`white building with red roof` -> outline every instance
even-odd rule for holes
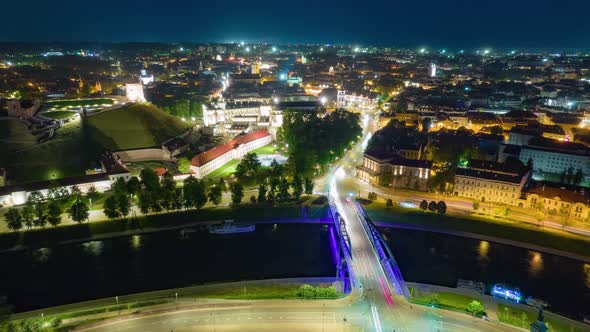
[[[195,174],[197,178],[202,178],[234,159],[239,159],[249,152],[266,145],[272,143],[272,136],[267,130],[257,130],[250,133],[239,135],[230,141],[194,156],[191,160],[191,171]]]

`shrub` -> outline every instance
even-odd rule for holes
[[[478,301],[474,300],[467,305],[466,311],[473,315],[474,316],[480,316],[484,314],[484,308],[482,304]]]
[[[420,209],[424,210],[424,211],[428,209],[428,202],[426,200],[422,200],[420,203],[419,208],[420,206]]]
[[[435,201],[431,201],[428,205],[428,210],[431,211],[436,211],[438,209],[438,205]]]
[[[447,209],[446,203],[443,201],[439,201],[437,204],[437,212],[440,214],[445,214]]]

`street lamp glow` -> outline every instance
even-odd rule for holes
[[[191,121],[194,121],[192,122],[196,121],[196,118],[195,117],[191,117]]]
[[[359,47],[355,47],[354,50],[354,52],[359,52]]]
[[[242,46],[244,46],[245,42],[244,44],[244,41],[241,41],[240,44]]]
[[[327,98],[324,96],[323,95],[320,99],[321,104],[324,105],[327,103]]]
[[[489,55],[490,51],[491,50],[487,49],[486,50],[485,49],[483,53],[487,55],[488,53]]]
[[[426,51],[425,47],[424,49],[423,47],[421,50],[420,48],[420,53],[425,53]]]
[[[276,52],[277,50],[277,48],[276,47],[272,47],[272,52]]]
[[[250,52],[250,47],[246,47],[246,52]]]

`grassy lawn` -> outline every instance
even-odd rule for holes
[[[182,133],[187,129],[186,125],[178,119],[153,106],[141,104],[134,104],[114,110],[101,113],[87,118],[87,121],[93,140],[107,149],[115,150],[140,148],[158,146],[166,140]]]
[[[383,202],[374,202],[364,206],[364,210],[371,220],[376,221],[390,222],[403,225],[427,227],[436,230],[460,231],[490,236],[542,246],[578,254],[589,257],[590,238],[561,231],[544,228],[540,229],[536,226],[519,222],[513,222],[476,216],[439,215],[434,213],[424,212],[414,209],[406,209],[398,207],[387,208]]]
[[[47,105],[53,107],[57,108],[74,107],[81,107],[99,105],[113,105],[115,100],[108,98],[96,98],[94,99],[78,99],[64,100],[52,101],[46,102]]]
[[[279,153],[277,148],[272,145],[274,144],[270,144],[263,146],[252,151],[252,153],[256,153],[257,155],[270,154],[274,154]]]
[[[70,111],[47,111],[49,112],[45,112],[41,113],[42,116],[50,118],[59,120],[66,119],[73,117],[78,112]]]
[[[538,312],[533,307],[529,310],[525,310],[501,304],[498,304],[497,314],[500,321],[506,323],[529,330],[531,323],[537,320]],[[554,318],[553,316],[549,317],[545,316],[545,321],[551,332],[578,332],[587,331],[587,328],[583,328],[581,324],[576,324],[564,319]]]
[[[410,288],[410,292],[413,296],[410,300],[411,302],[424,305],[433,305],[437,307],[465,312],[468,304],[472,301],[478,299],[458,294],[442,292],[430,292],[426,293],[418,289]]]
[[[5,117],[0,120],[0,139],[4,139],[17,141],[21,141],[25,143],[30,143],[32,144],[36,142],[36,138],[30,132],[22,122],[16,118],[9,117]],[[3,148],[9,148],[8,146]]]
[[[217,179],[221,177],[226,178],[233,174],[235,171],[237,166],[240,162],[240,160],[231,160],[231,161],[206,176],[206,178],[215,179]]]
[[[55,138],[41,144],[37,144],[35,138],[24,127],[20,128],[21,123],[15,122],[11,123],[12,131],[11,138],[31,141],[27,143],[15,144],[6,144],[0,143],[0,152],[3,157],[3,167],[7,169],[10,180],[19,183],[46,180],[70,176],[83,175],[88,168],[100,165],[98,161],[102,147],[94,142],[90,137],[80,121],[72,121],[56,131]],[[0,121],[0,126],[7,126],[7,121]]]
[[[213,298],[224,299],[256,300],[265,299],[297,299],[306,298],[301,294],[300,289],[301,285],[297,284],[276,284],[262,284],[243,286],[225,287],[222,289],[215,289],[215,290],[199,292],[189,297]],[[336,297],[337,298],[344,296],[342,293],[338,293]]]

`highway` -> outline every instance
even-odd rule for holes
[[[355,203],[348,198],[348,191],[343,188],[342,180],[346,178],[363,150],[362,143],[367,141],[371,129],[370,120],[365,122],[363,140],[347,153],[345,157],[333,166],[332,174],[324,180],[332,202],[345,222],[345,226],[351,241],[352,255],[351,269],[355,287],[350,295],[340,300],[271,300],[249,301],[207,300],[207,306],[192,307],[183,304],[174,310],[125,316],[80,327],[76,331],[102,332],[111,331],[139,332],[194,331],[381,331],[456,332],[481,332],[519,331],[514,328],[494,322],[489,322],[463,314],[410,304],[404,297],[396,295],[382,268],[377,254],[363,226],[364,220]]]

